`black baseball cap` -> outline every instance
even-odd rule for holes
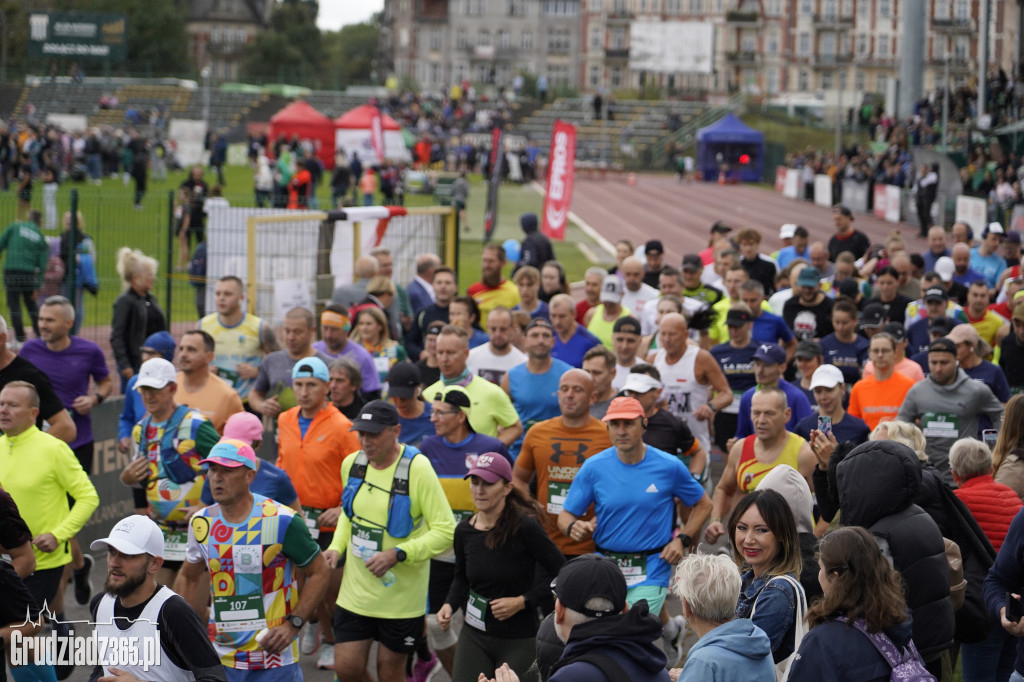
[[[933,340],[928,347],[928,353],[937,352],[944,352],[949,353],[955,356],[957,352],[956,344],[950,339],[944,337]]]
[[[856,297],[859,292],[859,282],[854,278],[845,278],[837,282],[836,287],[839,295],[845,296],[852,299]]]
[[[903,342],[906,338],[906,330],[903,324],[898,322],[888,322],[883,326],[881,331],[890,335],[898,342]]]
[[[441,330],[445,325],[446,323],[439,320],[435,320],[428,325],[424,333],[424,336],[435,335],[439,335]]]
[[[644,253],[664,253],[663,245],[661,241],[656,239],[653,239],[646,242],[645,249]]]
[[[624,576],[615,561],[597,554],[586,554],[573,559],[563,565],[551,586],[557,598],[565,607],[593,618],[600,618],[621,613],[626,606],[627,588]],[[585,608],[586,602],[595,597],[607,599],[613,606],[608,610],[597,610]]]
[[[882,326],[888,312],[886,304],[874,302],[865,306],[861,313],[859,323],[860,328],[877,328]]]
[[[719,233],[720,234],[726,234],[732,231],[733,228],[725,224],[720,221],[717,221],[711,226],[710,231],[713,234]]]
[[[927,326],[929,333],[945,336],[949,334],[957,323],[949,317],[944,316],[936,318],[930,319]]]
[[[388,385],[388,395],[400,398],[414,398],[422,380],[420,372],[416,365],[406,360],[393,365],[385,378]]]
[[[536,327],[543,327],[551,331],[554,333],[553,327],[551,323],[547,318],[541,317],[532,318],[525,329],[525,333]]]
[[[853,217],[852,211],[848,207],[838,204],[833,207],[833,211],[852,219]]]
[[[821,346],[819,343],[809,340],[805,340],[798,343],[794,354],[795,357],[806,358],[823,358],[823,351]]]
[[[474,430],[469,420],[471,412],[471,398],[464,388],[458,385],[447,386],[435,393],[431,398],[435,401],[439,401],[459,409],[464,412],[467,418],[466,426],[472,433]]]
[[[681,265],[681,269],[685,271],[703,271],[704,265],[700,256],[696,254],[688,254],[683,257]]]
[[[386,401],[377,399],[368,403],[361,408],[357,417],[353,422],[350,431],[362,431],[372,433],[379,433],[385,429],[399,424],[398,412],[394,405]]]
[[[633,334],[638,336],[641,335],[641,326],[639,321],[634,316],[626,316],[617,319],[613,326],[613,333],[626,333]]]
[[[726,319],[726,326],[741,326],[753,321],[753,316],[748,311],[732,309],[727,312]]]
[[[924,296],[924,301],[948,301],[948,293],[943,287],[935,286],[927,289]]]

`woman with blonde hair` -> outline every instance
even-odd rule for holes
[[[385,383],[388,372],[393,364],[409,359],[404,349],[397,341],[391,338],[385,314],[381,309],[375,306],[367,306],[358,311],[353,320],[354,332],[351,339],[360,344],[369,351],[374,360],[374,364],[379,376],[381,383]]]
[[[994,481],[1011,487],[1024,501],[1024,395],[1019,394],[1014,396],[1006,403],[1002,423],[993,452]]]
[[[116,270],[122,281],[122,293],[114,303],[110,339],[118,371],[122,379],[122,392],[128,380],[138,372],[142,364],[141,349],[145,339],[155,333],[168,330],[166,318],[152,292],[158,268],[158,262],[141,251],[123,247],[117,251]]]

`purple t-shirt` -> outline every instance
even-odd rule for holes
[[[103,352],[97,344],[75,336],[70,336],[71,342],[67,348],[61,351],[51,351],[41,339],[32,339],[26,342],[19,352],[20,356],[31,362],[49,378],[59,398],[72,417],[77,429],[76,439],[69,445],[73,449],[84,444],[91,443],[94,439],[89,415],[81,415],[72,409],[75,398],[90,395],[90,377],[98,383],[108,376],[109,372]]]
[[[329,351],[323,340],[313,343],[313,349],[331,358],[347,357],[359,366],[362,378],[362,385],[360,391],[364,393],[382,390],[382,386],[374,362],[373,356],[365,348],[348,339],[345,346],[340,354],[334,354]]]

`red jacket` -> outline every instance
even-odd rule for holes
[[[1021,500],[1013,490],[1007,486],[994,481],[993,476],[989,474],[974,477],[964,482],[954,492],[964,502],[990,541],[994,548],[998,552],[1013,519],[1022,507]]]

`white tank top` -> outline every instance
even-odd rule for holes
[[[654,360],[654,365],[661,374],[666,410],[683,420],[706,453],[710,453],[710,432],[708,420],[701,421],[693,417],[693,410],[708,402],[708,387],[698,383],[695,374],[695,362],[700,348],[688,344],[683,356],[673,364],[669,364],[666,359],[666,351],[662,349],[657,350]]]
[[[109,641],[131,637],[138,637],[138,648],[140,659],[144,654],[144,641],[155,641],[158,633],[158,617],[163,604],[176,594],[169,588],[162,585],[144,608],[138,620],[134,621],[129,628],[121,630],[114,621],[114,612],[115,598],[108,594],[104,594],[97,608],[95,631],[98,637],[105,637]],[[140,679],[156,682],[190,682],[196,679],[192,672],[177,667],[167,655],[166,651],[161,643],[159,665],[149,665],[148,670],[144,670],[142,665],[128,665],[113,661],[109,657],[111,653],[108,647],[103,667],[104,675],[111,675],[107,663]]]

